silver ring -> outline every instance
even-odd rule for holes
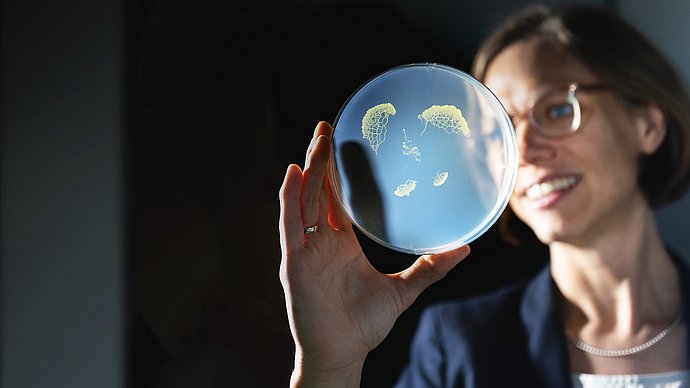
[[[315,224],[315,225],[305,228],[304,231],[305,234],[310,234],[316,232],[318,229],[318,224]]]

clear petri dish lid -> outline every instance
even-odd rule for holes
[[[515,185],[518,153],[513,127],[507,113],[496,97],[481,83],[466,73],[446,65],[430,63],[416,63],[392,68],[372,78],[352,94],[342,107],[334,122],[333,149],[329,175],[336,199],[355,226],[371,239],[393,250],[413,254],[424,254],[444,252],[472,242],[489,229],[505,209]]]

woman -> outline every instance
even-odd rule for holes
[[[425,313],[414,341],[411,362],[399,381],[400,386],[530,386],[561,387],[605,381],[635,381],[639,384],[690,384],[690,352],[686,305],[690,292],[690,268],[665,247],[655,224],[652,208],[683,196],[690,180],[690,102],[675,71],[641,35],[623,22],[594,8],[574,7],[552,13],[543,8],[532,8],[512,18],[485,41],[476,59],[474,74],[496,94],[513,118],[521,157],[516,188],[509,207],[549,247],[550,265],[530,281],[478,298],[435,306]],[[421,256],[408,270],[387,276],[372,269],[358,244],[345,214],[330,201],[325,177],[331,130],[327,123],[318,124],[308,152],[304,172],[294,165],[288,168],[281,192],[281,241],[283,252],[281,274],[296,351],[292,386],[357,386],[366,354],[383,340],[395,321],[423,289],[441,278],[470,252],[467,246],[439,255]]]

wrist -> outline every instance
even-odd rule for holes
[[[359,387],[360,383],[364,360],[351,362],[336,366],[327,366],[318,361],[311,362],[296,354],[294,368],[291,376],[290,385],[291,388],[310,388],[314,387],[323,388],[334,388]]]

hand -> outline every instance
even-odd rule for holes
[[[280,235],[282,254],[280,277],[285,292],[289,322],[296,346],[295,370],[292,381],[294,385],[343,386],[358,386],[362,367],[367,354],[381,342],[389,332],[398,316],[407,309],[425,288],[444,277],[446,273],[469,254],[469,246],[441,254],[421,256],[412,266],[397,274],[382,274],[371,266],[356,238],[352,224],[333,198],[327,178],[327,168],[331,151],[330,142],[333,130],[326,122],[319,122],[307,152],[304,172],[296,165],[289,165],[280,193],[281,208]],[[318,225],[317,231],[307,234],[304,227]]]

